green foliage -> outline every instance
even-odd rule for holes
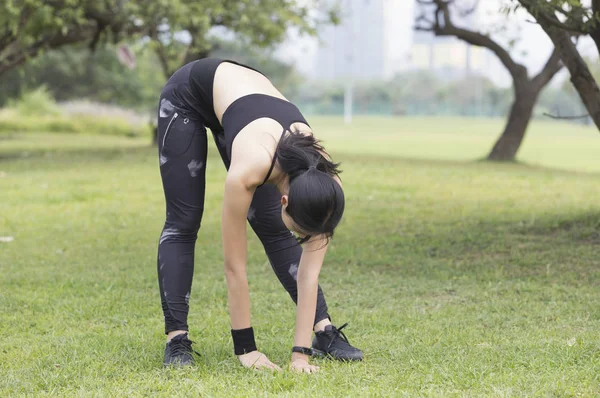
[[[210,34],[213,28],[218,28],[234,34],[237,39],[254,46],[264,47],[283,40],[288,27],[296,27],[300,32],[315,34],[317,24],[335,20],[335,11],[324,7],[320,13],[308,12],[315,6],[315,1],[277,0],[200,0],[101,1],[81,0],[71,0],[46,2],[39,0],[25,0],[22,5],[13,0],[0,3],[0,26],[6,26],[4,33],[0,33],[0,75],[23,62],[27,57],[36,57],[41,50],[81,42],[95,46],[100,39],[105,42],[128,38],[150,38],[150,47],[159,53],[164,75],[168,76],[183,64],[206,54],[210,49]]]
[[[54,1],[32,0],[5,0],[0,3],[0,24],[6,27],[4,34],[10,34],[17,37],[21,43],[28,45],[42,40],[45,35],[63,31],[73,25],[81,23],[85,20],[84,14],[87,1],[74,0]]]
[[[24,93],[18,100],[9,102],[9,106],[15,109],[21,117],[42,116],[57,116],[60,114],[60,110],[51,94],[46,86],[41,86],[34,90]]]
[[[354,111],[359,114],[434,115],[453,115],[502,116],[506,114],[512,99],[512,90],[494,86],[488,79],[478,76],[472,76],[468,78],[449,79],[440,79],[436,74],[425,71],[409,71],[398,75],[388,81],[372,81],[358,82],[353,89],[353,97]],[[302,108],[314,113],[323,114],[341,114],[344,100],[344,82],[307,82],[292,99],[302,104]]]
[[[117,60],[115,47],[109,45],[92,52],[82,46],[72,46],[50,51],[21,67],[15,69],[0,77],[0,85],[3,89],[0,93],[0,105],[17,96],[40,85],[44,85],[56,100],[61,101],[83,99],[112,104],[147,112],[154,108],[165,80],[155,55],[150,49],[133,47],[137,60],[135,70],[129,70]]]
[[[320,278],[334,323],[350,322],[345,330],[350,342],[366,351],[366,361],[355,365],[316,359],[322,370],[317,376],[243,370],[232,353],[219,223],[225,170],[216,150],[209,153],[205,212],[196,247],[196,273],[190,297],[190,334],[199,353],[196,367],[169,371],[160,366],[165,342],[156,274],[156,243],[164,221],[164,196],[158,173],[157,153],[145,140],[103,136],[31,135],[0,141],[0,236],[14,236],[14,242],[0,244],[0,335],[0,396],[296,397],[593,397],[598,395],[600,304],[598,253],[600,217],[600,176],[582,171],[599,171],[600,141],[592,129],[574,128],[567,124],[534,122],[520,153],[523,161],[541,163],[551,168],[471,162],[486,153],[502,126],[502,120],[395,118],[356,118],[352,126],[343,125],[340,118],[316,118],[309,120],[336,160],[343,162],[347,211],[325,259]],[[293,341],[294,305],[273,274],[260,244],[249,228],[248,273],[252,298],[252,318],[259,347],[285,370]],[[562,166],[578,172],[555,171]]]
[[[7,104],[10,99],[17,97],[41,85],[45,86],[55,99],[59,101],[79,100],[83,99],[116,105],[150,114],[154,113],[159,94],[166,81],[155,53],[151,48],[141,45],[132,47],[137,59],[135,69],[131,70],[122,65],[117,59],[115,47],[110,45],[100,47],[93,53],[83,46],[72,46],[50,51],[21,67],[17,68],[0,77],[0,105]],[[272,49],[258,49],[247,46],[240,42],[212,39],[211,44],[212,50],[211,56],[234,59],[256,68],[265,73],[284,94],[292,96],[297,92],[303,80],[296,70],[295,66],[278,60],[274,57]]]
[[[553,26],[565,29],[572,32],[578,32],[582,34],[588,34],[592,33],[600,28],[600,0],[585,1],[577,0],[510,0],[510,2],[504,6],[504,11],[510,14],[522,7],[526,7],[531,14],[536,18],[543,18],[546,16],[551,16]]]
[[[125,9],[120,7],[123,2],[80,0],[46,1],[38,0],[7,0],[0,3],[0,26],[5,27],[0,34],[0,75],[36,56],[47,49],[84,41],[89,41],[102,32],[102,26],[111,26],[113,31],[118,31],[117,26],[122,26],[124,16],[117,13]]]
[[[283,40],[288,28],[295,27],[302,33],[315,34],[318,24],[335,21],[335,9],[320,6],[322,13],[309,12],[319,2],[291,0],[202,0],[155,0],[147,2],[132,2],[133,13],[152,39],[151,45],[159,54],[165,75],[169,76],[181,65],[208,54],[212,48],[210,39],[213,27],[235,34],[236,39],[248,46],[266,47]]]

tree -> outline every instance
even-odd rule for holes
[[[0,3],[0,34],[0,76],[13,68],[22,64],[27,60],[36,56],[45,50],[76,43],[85,42],[89,43],[90,48],[94,49],[100,38],[104,34],[111,34],[116,39],[120,33],[131,34],[138,31],[137,27],[133,24],[127,13],[127,2],[120,0],[95,1],[84,0],[5,0]]]
[[[548,25],[571,33],[576,36],[583,35],[588,35],[594,42],[600,54],[600,0],[590,0],[585,3],[580,0],[525,0],[520,2],[537,20],[541,19]]]
[[[590,8],[583,6],[580,0],[517,0],[536,20],[553,42],[563,62],[569,71],[572,83],[579,95],[588,112],[598,129],[600,129],[600,89],[584,59],[579,52],[573,40],[573,36],[589,35],[594,41],[600,53],[600,0],[592,0]],[[508,11],[513,11],[517,8],[514,7]]]
[[[0,5],[0,36],[0,75],[31,58],[37,56],[41,51],[79,42],[87,42],[92,50],[100,42],[110,40],[115,42],[124,38],[148,38],[159,56],[161,66],[166,77],[170,76],[182,64],[207,55],[211,49],[209,38],[215,28],[220,28],[251,45],[266,46],[284,39],[288,27],[296,27],[302,32],[314,34],[318,23],[336,21],[336,14],[333,9],[325,9],[319,13],[310,13],[317,1],[284,0],[75,0],[4,0]]]
[[[318,13],[310,12],[319,1],[277,0],[152,0],[144,2],[134,2],[132,11],[136,18],[136,22],[151,40],[151,44],[158,54],[165,77],[169,77],[181,66],[196,59],[206,57],[211,51],[217,49],[213,45],[215,41],[210,39],[215,29],[233,34],[236,39],[249,46],[265,47],[284,40],[288,27],[295,27],[302,33],[315,34],[317,25],[321,23],[337,22],[337,15],[334,8],[328,8]]]
[[[458,11],[454,0],[417,0],[423,10],[422,14],[417,20],[416,30],[431,32],[437,36],[452,36],[472,45],[486,48],[494,53],[509,72],[513,80],[514,101],[511,107],[506,125],[502,134],[489,154],[487,159],[497,161],[510,161],[514,160],[524,137],[540,93],[562,67],[559,55],[555,49],[542,69],[536,76],[529,77],[527,68],[514,60],[509,51],[487,34],[459,27],[454,24],[451,16],[454,11]],[[464,13],[472,12],[474,8],[462,12]]]
[[[0,77],[0,106],[6,104],[10,99],[18,97],[41,86],[45,86],[57,102],[84,99],[131,108],[147,113],[156,107],[157,97],[164,84],[164,78],[155,53],[151,49],[134,46],[133,50],[137,57],[136,68],[131,70],[120,63],[115,54],[115,46],[108,44],[100,47],[93,52],[81,44],[74,44],[45,52],[33,60],[11,70]]]

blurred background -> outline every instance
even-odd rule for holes
[[[571,118],[570,123],[592,125],[578,94],[569,81],[569,73],[555,61],[541,85],[531,88],[510,69],[512,64],[525,69],[525,80],[532,79],[543,70],[554,48],[550,38],[517,1],[495,0],[461,0],[442,6],[445,2],[408,0],[188,1],[184,0],[139,2],[115,0],[97,1],[8,1],[0,5],[7,29],[0,43],[0,133],[33,130],[101,132],[138,135],[152,131],[158,95],[167,78],[180,66],[195,59],[208,56],[236,59],[264,71],[290,100],[296,103],[306,115],[345,116],[345,123],[351,123],[353,115],[406,116],[443,116],[475,118],[522,118],[511,127],[513,136],[524,136],[529,118],[550,120],[548,115]],[[598,52],[589,32],[575,35],[580,53],[594,76],[599,76]],[[500,149],[499,153],[489,155],[499,160],[513,160],[516,155],[516,148]],[[443,6],[447,9],[450,20],[435,19]],[[513,103],[527,115],[511,115]],[[490,38],[490,43],[481,42],[480,37]],[[468,35],[478,35],[474,43]],[[112,125],[105,116],[115,119]]]

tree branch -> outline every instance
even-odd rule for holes
[[[493,52],[499,59],[509,72],[515,81],[521,81],[527,78],[527,71],[524,66],[514,61],[508,52],[494,40],[484,34],[466,29],[456,27],[452,22],[449,7],[453,0],[416,0],[420,5],[436,6],[435,14],[436,18],[434,23],[430,27],[419,26],[414,29],[433,32],[437,36],[453,36],[459,39],[475,46],[486,48]],[[427,21],[424,16],[417,21]]]
[[[586,108],[595,124],[600,130],[600,89],[597,84],[587,65],[573,42],[569,32],[559,29],[547,22],[547,18],[536,16],[538,10],[535,7],[531,0],[518,0],[535,17],[540,25],[548,35],[561,55],[561,59],[570,72],[572,82]],[[557,18],[552,14],[546,14],[548,18]],[[543,10],[539,13],[545,13]]]
[[[536,18],[543,18],[546,22],[555,27],[564,30],[577,34],[585,34],[582,27],[575,27],[568,24],[562,22],[557,18],[553,15],[552,19],[549,15],[542,11],[535,15]]]
[[[564,120],[572,120],[579,119],[588,118],[591,116],[588,114],[577,116],[562,116],[554,115],[547,113],[543,113],[543,115],[549,117],[553,119]]]
[[[600,16],[600,0],[592,0],[592,17],[590,21],[594,22],[589,32],[590,36],[594,41],[599,53],[600,53],[600,22],[599,24]]]
[[[540,89],[544,87],[563,67],[558,49],[555,48],[552,53],[545,65],[543,69],[532,80],[533,84]]]
[[[12,68],[25,62],[27,59],[35,56],[45,49],[50,49],[59,47],[68,44],[80,42],[89,38],[94,34],[96,28],[94,23],[77,26],[71,29],[65,34],[58,33],[44,37],[26,48],[16,48],[0,60],[0,76]]]
[[[158,30],[156,26],[151,27],[149,31],[151,39],[156,43],[155,51],[159,59],[164,76],[168,79],[171,77],[171,71],[169,67],[168,58],[164,47],[162,43],[158,37]]]
[[[21,11],[19,16],[19,20],[16,30],[10,30],[7,26],[6,33],[0,39],[0,53],[16,40],[19,32],[25,25],[33,13],[33,9],[30,5],[26,5]]]

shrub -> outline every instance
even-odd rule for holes
[[[22,117],[39,116],[58,116],[61,112],[53,97],[45,86],[40,86],[39,88],[25,93],[17,100],[9,103],[9,107],[15,109]]]
[[[132,137],[149,135],[149,124],[137,121],[126,120],[126,112],[109,114],[105,111],[93,113],[95,109],[99,109],[101,105],[91,104],[87,113],[74,113],[65,111],[54,100],[44,86],[33,91],[26,93],[19,99],[11,103],[10,107],[0,111],[0,135],[6,135],[25,132],[47,132],[115,135]]]

